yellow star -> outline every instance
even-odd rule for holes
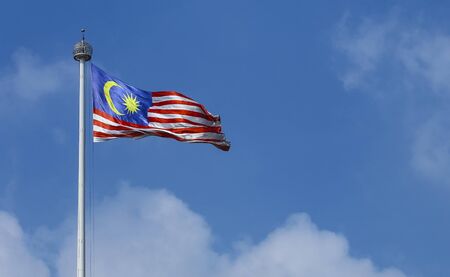
[[[139,111],[140,104],[136,97],[135,96],[130,94],[127,94],[122,97],[123,103],[127,112],[127,113],[132,114],[137,112],[138,111]]]

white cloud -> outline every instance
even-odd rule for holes
[[[94,276],[103,277],[179,276],[188,277],[239,277],[243,276],[276,277],[297,277],[301,276],[316,277],[357,277],[406,277],[403,273],[396,269],[378,270],[369,259],[360,259],[349,256],[347,240],[342,236],[332,232],[319,230],[304,213],[291,216],[287,223],[271,233],[262,241],[230,254],[219,253],[213,249],[211,230],[201,217],[193,212],[181,201],[166,191],[153,191],[143,188],[123,187],[116,197],[108,198],[99,205],[95,218]],[[71,277],[75,271],[75,235],[71,234],[66,241],[60,255],[57,266],[60,277]]]
[[[211,234],[208,227],[201,217],[192,212],[179,200],[165,191],[152,191],[142,188],[134,188],[124,187],[119,193],[117,197],[107,199],[98,207],[95,217],[95,276],[106,276],[110,277],[119,276],[158,276],[162,277],[167,276],[213,276],[212,274],[221,263],[221,258],[210,249],[211,243]],[[72,276],[75,269],[75,234],[71,234],[62,250],[58,264],[59,276],[64,277]]]
[[[367,19],[354,28],[350,28],[348,21],[348,14],[342,18],[338,26],[334,42],[336,47],[345,57],[347,66],[341,75],[341,79],[344,85],[347,89],[362,88],[367,88],[368,81],[372,82],[371,75],[378,70],[381,62],[388,53],[390,47],[389,34],[395,30],[396,22],[391,19],[380,23]]]
[[[450,167],[450,122],[449,113],[437,114],[421,126],[416,131],[412,154],[412,164],[420,173],[429,178],[438,182],[448,184],[450,181],[449,171]]]
[[[409,33],[404,31],[403,38],[404,36],[403,48],[398,50],[399,56],[402,64],[410,75],[409,78],[417,76],[432,88],[433,91],[444,93],[448,95],[450,94],[450,80],[448,77],[450,73],[450,35],[439,33],[430,33],[424,30],[417,30]]]
[[[450,118],[450,52],[450,34],[415,24],[396,13],[391,13],[384,18],[377,20],[368,18],[360,22],[349,22],[347,15],[338,26],[334,43],[337,50],[343,59],[341,79],[346,89],[364,91],[376,96],[390,97],[395,93],[401,100],[395,108],[397,113],[402,112],[409,124],[408,128],[414,138],[411,147],[411,163],[414,169],[429,180],[434,182],[450,184],[450,132],[447,118]],[[402,106],[404,102],[409,103],[410,107]]]
[[[63,93],[69,87],[74,87],[74,82],[76,78],[76,66],[68,61],[58,61],[45,62],[37,55],[26,49],[21,48],[12,55],[12,65],[1,69],[0,80],[0,95],[2,95],[2,99],[15,99],[15,98],[33,101],[49,94],[58,93]]]
[[[50,276],[49,270],[43,261],[33,256],[30,251],[25,242],[25,238],[23,232],[16,219],[8,213],[0,211],[0,276],[17,277],[46,277]]]
[[[450,82],[449,76],[450,72],[450,35],[445,33],[425,28],[402,19],[398,13],[392,12],[383,19],[375,20],[367,17],[359,22],[350,22],[349,16],[344,16],[337,28],[334,43],[335,48],[344,57],[341,79],[347,89],[359,89],[371,91],[381,88],[387,91],[400,88],[404,91],[408,89],[441,92],[449,94]]]
[[[240,277],[251,276],[276,277],[281,276],[335,277],[355,277],[359,276],[370,277],[402,277],[406,275],[396,269],[377,270],[369,259],[357,259],[350,256],[348,250],[348,243],[344,237],[329,231],[320,230],[310,220],[306,214],[298,214],[290,217],[287,223],[270,234],[266,239],[242,253],[238,257],[224,273],[218,276]]]
[[[96,208],[95,223],[94,254],[88,263],[88,271],[97,277],[149,277],[153,276],[164,277],[174,276],[193,277],[297,277],[301,276],[314,277],[407,277],[400,270],[393,268],[379,269],[368,259],[361,259],[350,256],[348,243],[342,235],[319,229],[306,214],[298,214],[291,216],[285,224],[272,232],[263,240],[256,244],[250,244],[231,253],[218,253],[213,247],[213,239],[210,228],[200,216],[192,211],[181,201],[166,191],[124,186],[117,195],[106,199]],[[50,277],[49,268],[54,268],[52,276],[65,277],[74,277],[76,253],[75,222],[71,219],[64,223],[57,230],[39,229],[34,237],[28,238],[43,258],[36,258],[26,243],[26,239],[15,217],[0,211],[0,276],[17,277]]]

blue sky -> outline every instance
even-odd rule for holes
[[[79,28],[87,28],[87,39],[94,47],[93,61],[107,72],[137,87],[147,90],[178,90],[204,104],[211,113],[221,114],[224,132],[232,143],[231,152],[224,153],[209,145],[193,145],[160,138],[112,141],[88,146],[88,181],[95,222],[87,231],[94,242],[90,268],[98,276],[373,276],[379,277],[420,276],[433,277],[450,276],[450,222],[450,119],[450,31],[447,11],[450,6],[444,1],[189,1],[81,1],[77,2],[49,1],[30,2],[17,0],[5,3],[0,23],[3,27],[0,61],[0,116],[3,126],[0,138],[0,270],[1,276],[74,276],[77,166],[78,65],[71,57],[72,45],[80,39]]]

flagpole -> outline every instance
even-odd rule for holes
[[[86,268],[85,267],[85,221],[85,73],[85,63],[91,59],[92,55],[92,48],[90,44],[85,41],[84,36],[85,29],[82,29],[82,40],[74,45],[73,56],[75,60],[79,62],[80,77],[79,98],[79,154],[78,177],[78,198],[77,245],[77,277],[85,277]]]

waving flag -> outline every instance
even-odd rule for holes
[[[108,75],[95,65],[91,64],[93,96],[93,135],[95,143],[118,138],[140,138],[148,136],[157,136],[170,138],[185,142],[196,143],[207,143],[212,144],[222,150],[229,151],[230,145],[221,130],[220,117],[213,115],[207,111],[203,105],[180,93],[172,91],[149,92],[138,89]]]

